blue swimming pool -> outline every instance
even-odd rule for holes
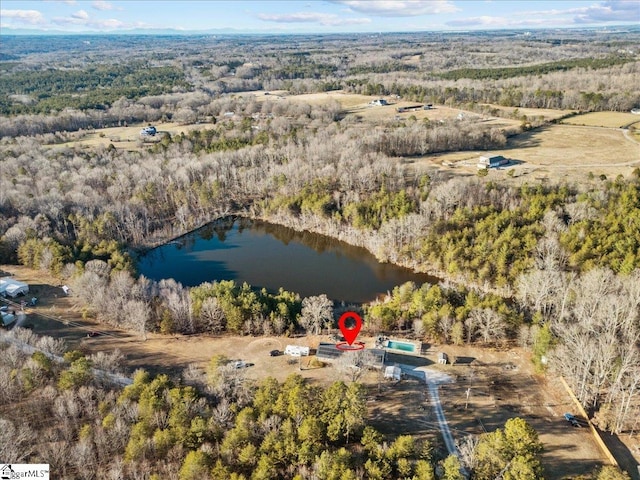
[[[416,346],[414,343],[404,342],[393,340],[388,340],[385,346],[386,348],[398,350],[411,353],[416,353]]]

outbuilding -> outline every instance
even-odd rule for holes
[[[384,379],[388,379],[396,381],[399,381],[401,378],[402,372],[399,366],[388,366],[385,368],[384,375]]]
[[[447,364],[448,362],[448,356],[447,354],[443,352],[439,352],[438,357],[438,364]]]
[[[21,282],[9,277],[4,278],[0,279],[0,295],[4,296],[8,296],[14,298],[19,295],[25,295],[29,292],[29,288],[28,284]]]
[[[495,168],[509,163],[509,160],[504,157],[500,155],[484,155],[479,157],[478,168],[479,169]]]

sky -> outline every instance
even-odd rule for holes
[[[10,34],[16,30],[62,31],[71,33],[92,32],[125,32],[129,30],[153,30],[210,31],[221,30],[242,33],[314,33],[428,31],[521,28],[525,29],[579,27],[600,27],[640,24],[640,0],[556,0],[552,1],[470,0],[309,0],[261,1],[153,0],[52,0],[30,1],[2,0],[0,11],[0,34]]]

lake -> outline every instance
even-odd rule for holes
[[[154,280],[173,278],[184,285],[191,286],[216,280],[234,280],[238,283],[246,282],[252,286],[274,292],[281,288],[299,293],[303,297],[325,293],[332,300],[358,303],[371,301],[379,294],[407,281],[412,281],[417,284],[438,282],[436,278],[391,264],[380,263],[368,251],[322,235],[308,232],[298,232],[289,228],[261,221],[244,219],[230,219],[213,223],[150,251],[139,259],[138,272]]]

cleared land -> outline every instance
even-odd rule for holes
[[[640,115],[624,112],[593,112],[574,116],[563,120],[562,123],[574,125],[593,126],[613,128],[627,128],[631,125],[640,122]]]
[[[513,169],[515,177],[532,174],[537,178],[570,179],[574,180],[586,177],[590,172],[595,175],[605,174],[611,176],[630,174],[640,163],[640,144],[625,135],[622,130],[568,125],[551,125],[510,137],[505,148],[493,150],[492,153],[499,154],[513,161],[512,165],[499,170],[491,170],[489,175],[505,176],[508,170]],[[488,153],[479,151],[455,152],[421,157],[416,163],[429,166],[455,168],[467,173],[474,173],[479,156]]]
[[[640,121],[640,116],[622,112],[599,112],[575,116],[564,120],[561,125],[550,125],[510,137],[505,148],[493,151],[514,161],[502,171],[491,171],[492,176],[506,176],[505,172],[513,168],[515,178],[534,174],[537,179],[557,179],[582,180],[590,174],[612,176],[627,175],[640,164],[640,133],[620,130],[616,127]],[[433,109],[409,108],[421,104],[391,97],[384,97],[390,104],[383,106],[371,105],[378,97],[346,93],[341,91],[296,95],[290,95],[284,91],[253,91],[236,94],[240,96],[251,96],[257,101],[293,101],[317,105],[333,101],[338,103],[347,117],[351,117],[351,127],[360,124],[364,127],[392,122],[422,121],[427,118],[432,122],[462,118],[468,121],[476,121],[512,132],[519,127],[521,120],[514,118],[492,117],[436,104]],[[168,122],[155,124],[160,134],[143,144],[139,131],[144,125],[108,128],[83,132],[78,140],[52,146],[57,148],[78,146],[84,148],[114,145],[117,149],[138,150],[160,140],[164,132],[171,134],[213,128],[215,124],[205,123],[186,125]],[[408,163],[447,170],[451,173],[467,175],[475,174],[478,157],[488,152],[467,151],[428,155],[424,157],[405,159]],[[555,120],[569,113],[563,110],[518,108],[517,115]],[[487,105],[501,111],[504,116],[516,116],[514,108]],[[410,109],[399,113],[398,108]]]
[[[164,123],[160,122],[155,124],[158,131],[157,135],[144,139],[140,136],[140,131],[147,124],[137,124],[126,126],[87,130],[73,133],[80,138],[69,142],[52,144],[50,147],[55,148],[68,148],[77,147],[84,148],[107,147],[111,144],[118,149],[128,150],[133,151],[148,147],[162,139],[164,132],[173,135],[181,133],[186,133],[193,130],[202,130],[215,127],[214,123],[203,123],[186,125],[173,122],[168,122]]]
[[[557,383],[534,375],[527,353],[517,348],[504,351],[466,347],[430,347],[425,357],[390,356],[389,361],[415,365],[427,365],[455,377],[458,382],[440,387],[440,396],[447,419],[456,439],[498,428],[509,418],[521,415],[536,428],[545,447],[543,461],[547,478],[559,480],[568,474],[587,473],[605,460],[586,428],[571,428],[561,415],[573,409],[570,398]],[[164,372],[178,376],[183,368],[193,363],[204,367],[213,355],[223,354],[232,359],[241,359],[254,365],[246,369],[247,376],[256,380],[271,376],[283,381],[290,373],[298,373],[311,380],[325,384],[345,377],[332,367],[310,367],[311,357],[293,359],[287,356],[269,357],[269,351],[293,344],[315,347],[323,337],[246,337],[172,336],[150,335],[146,342],[137,335],[90,321],[82,318],[82,309],[73,296],[64,296],[60,282],[48,275],[20,266],[3,266],[3,270],[30,284],[31,293],[38,298],[37,307],[28,310],[27,322],[36,333],[65,338],[71,347],[90,353],[120,349],[126,357],[128,369],[144,368],[155,373]],[[445,451],[425,383],[413,379],[405,379],[397,383],[382,381],[379,372],[370,372],[362,378],[369,388],[368,414],[371,424],[389,435],[408,433],[435,441],[441,452]],[[442,349],[452,359],[456,356],[474,360],[473,365],[445,366],[435,365],[437,355]],[[471,387],[470,402],[465,410],[466,390]],[[87,337],[90,331],[102,332],[99,336]],[[370,344],[372,338],[359,338]]]

